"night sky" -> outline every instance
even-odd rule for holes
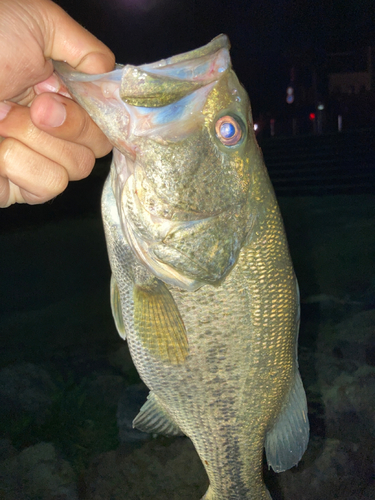
[[[261,0],[126,0],[57,0],[59,4],[73,17],[110,47],[120,63],[140,64],[150,62],[192,49],[207,43],[221,32],[229,36],[232,46],[231,52],[234,69],[248,91],[255,112],[265,109],[275,101],[283,99],[290,75],[290,69],[296,57],[320,65],[324,64],[327,53],[353,50],[375,44],[375,0]]]

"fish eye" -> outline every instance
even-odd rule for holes
[[[215,131],[218,138],[224,146],[233,146],[239,143],[242,137],[242,130],[240,124],[231,116],[227,115],[218,119],[215,125]]]

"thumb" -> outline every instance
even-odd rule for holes
[[[65,61],[73,67],[80,71],[92,74],[97,73],[103,73],[113,70],[115,61],[112,51],[105,45],[73,19],[62,9],[57,5],[47,0],[40,0],[40,7],[39,14],[43,17],[44,53],[44,57],[61,61]]]

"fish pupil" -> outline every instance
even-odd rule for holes
[[[235,128],[233,124],[228,122],[224,122],[221,126],[220,129],[221,136],[228,139],[229,138],[233,137],[235,133]]]
[[[238,121],[233,117],[228,115],[218,119],[215,125],[215,131],[217,137],[223,145],[228,146],[233,146],[237,145],[240,141],[242,137],[242,130],[240,125]]]

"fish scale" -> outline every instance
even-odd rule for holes
[[[133,360],[142,379],[151,391],[133,425],[146,432],[188,436],[192,441],[208,474],[210,484],[204,500],[269,500],[270,496],[261,476],[264,447],[269,466],[279,473],[297,464],[306,448],[309,430],[305,395],[298,370],[297,343],[299,320],[299,294],[278,205],[254,134],[249,101],[230,66],[228,38],[222,35],[198,50],[138,68],[118,66],[113,75],[79,76],[57,62],[56,67],[71,94],[91,115],[117,148],[102,195],[102,214],[112,275],[111,288],[112,312],[120,335],[127,340]],[[231,125],[218,130],[217,123],[225,123],[226,118]],[[181,101],[190,103],[188,112]],[[110,84],[112,93],[104,92]]]
[[[267,279],[267,275],[273,276],[274,266],[280,267],[280,257],[290,263],[288,250],[278,218],[277,206],[270,207],[270,219],[267,224],[259,225],[258,237],[269,242],[259,247],[256,241],[250,242],[241,252],[237,265],[220,288],[204,287],[192,294],[177,288],[171,288],[171,292],[183,317],[188,336],[191,360],[176,370],[146,356],[130,321],[127,329],[129,346],[135,363],[143,380],[158,396],[161,402],[167,400],[170,413],[183,432],[192,439],[209,475],[212,493],[206,498],[229,499],[249,498],[260,499],[268,498],[261,479],[259,457],[263,452],[264,432],[276,411],[280,408],[285,390],[285,378],[291,383],[294,366],[294,340],[285,334],[295,323],[296,307],[290,308],[290,303],[296,304],[296,294],[289,282],[295,283],[294,273],[290,264],[277,273],[274,280]],[[121,255],[111,261],[119,285],[125,284],[128,288],[124,305],[126,312],[125,317],[132,318],[131,282],[122,272],[129,267],[129,252],[124,253],[121,246]],[[256,391],[247,381],[252,379],[263,380],[263,385],[259,384]],[[261,326],[267,328],[258,340],[256,332]],[[238,288],[245,280],[248,285],[238,294]],[[252,461],[249,450],[256,450],[255,457]],[[280,229],[279,238],[275,237],[275,227]],[[279,370],[283,378],[279,374],[276,385],[274,379]],[[289,359],[289,377],[285,366]],[[167,388],[164,383],[165,379],[171,380]],[[244,380],[243,371],[249,371]],[[259,486],[260,492],[256,492],[255,484]],[[111,242],[117,239],[106,236]],[[210,318],[202,323],[201,318]],[[276,247],[274,239],[280,242]],[[243,386],[239,389],[241,378]],[[247,405],[241,404],[246,399]],[[269,416],[265,415],[265,407]],[[239,457],[244,457],[243,463]]]

